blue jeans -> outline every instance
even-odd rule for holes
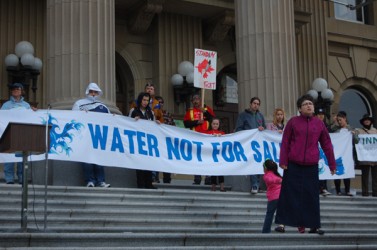
[[[15,172],[14,169],[14,165],[15,163],[5,163],[4,166],[4,176],[6,183],[13,182],[14,182],[14,176]],[[21,185],[22,184],[23,178],[23,163],[21,162],[17,162],[16,164],[17,166],[17,171],[18,181]]]
[[[260,177],[262,175],[250,175],[250,178],[251,188],[256,187],[257,191],[259,189]]]
[[[91,182],[95,184],[93,185],[98,185],[102,182],[105,182],[105,178],[104,167],[99,165],[86,163],[83,163],[82,166],[84,174],[85,182],[87,183]]]
[[[271,227],[273,219],[273,217],[277,208],[278,200],[278,199],[270,201],[267,204],[267,209],[266,213],[263,227],[262,232],[263,233],[270,233],[271,231]]]

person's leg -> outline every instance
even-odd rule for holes
[[[145,187],[143,174],[143,170],[136,170],[137,186],[139,188],[143,188]]]
[[[171,173],[167,173],[163,172],[163,183],[171,183]]]
[[[94,176],[96,180],[96,184],[98,185],[104,182],[105,182],[105,176],[104,167],[99,165],[93,164],[94,174]]]
[[[350,183],[351,181],[348,177],[347,179],[343,179],[344,184],[345,188],[345,192],[347,195],[351,195],[350,190]]]
[[[160,183],[159,174],[159,172],[157,171],[155,171],[155,176],[154,177],[156,182],[159,183]]]
[[[96,186],[102,187],[105,188],[110,187],[111,185],[105,182],[105,172],[104,167],[100,165],[95,165],[95,163],[93,167],[94,169],[94,174],[96,181]]]
[[[362,182],[362,196],[369,196],[369,172],[370,166],[364,165],[360,165],[359,167],[361,170],[362,174],[361,178]]]
[[[152,171],[144,170],[144,174],[145,188],[152,189],[156,189],[156,187],[152,185],[153,180],[152,175]]]
[[[273,219],[273,217],[277,207],[278,199],[270,201],[267,204],[267,209],[263,226],[262,233],[270,233],[271,231],[271,227]]]
[[[326,180],[320,180],[319,183],[320,185],[319,186],[320,194],[324,193],[323,192],[323,190],[327,189],[326,186]]]
[[[211,176],[205,176],[205,185],[210,185],[211,183]]]
[[[341,180],[339,179],[335,179],[337,180],[334,180],[335,188],[336,188],[336,192],[339,196],[341,193],[341,189],[340,188]]]
[[[373,165],[375,166],[371,166],[371,170],[372,182],[372,196],[376,197],[377,195],[377,165]]]
[[[224,176],[218,176],[218,178],[220,186],[220,191],[225,192],[226,190],[225,189],[224,180]]]
[[[152,182],[160,183],[159,176],[159,172],[157,171],[152,171]]]
[[[84,179],[87,185],[90,183],[92,183],[94,186],[96,181],[94,177],[94,169],[93,165],[95,164],[83,163],[82,162],[82,166],[84,175]]]
[[[14,182],[14,163],[4,163],[4,174],[5,182],[8,184],[13,184]]]
[[[201,181],[201,175],[194,175],[194,183],[192,184],[195,184],[200,185]]]
[[[217,180],[217,176],[211,176],[211,191],[216,191]]]
[[[259,175],[250,175],[251,191],[253,193],[257,193],[259,188]]]
[[[18,183],[21,184],[23,183],[23,162],[19,162],[15,165],[17,165],[17,169]]]

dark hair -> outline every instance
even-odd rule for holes
[[[155,99],[159,101],[164,101],[163,97],[161,96],[155,96]]]
[[[347,115],[345,111],[339,111],[337,115],[337,117],[347,118]]]
[[[197,96],[200,100],[201,99],[201,95],[199,93],[195,93],[191,96],[191,100],[195,99],[193,98]]]
[[[259,102],[259,104],[261,104],[261,100],[258,98],[260,97],[252,97],[250,101],[250,105],[252,103],[256,100],[258,100]]]
[[[264,163],[263,162],[263,166],[266,170],[271,171],[277,176],[282,178],[282,177],[278,171],[278,167],[276,163],[272,160],[270,159],[266,159]]]
[[[155,87],[153,83],[151,82],[147,82],[145,86],[145,88],[148,87]]]
[[[20,88],[23,89],[23,85],[20,83],[12,83],[14,84],[10,84],[9,87],[11,90],[16,88]]]
[[[147,102],[150,102],[151,97],[149,93],[145,92],[141,92],[138,96],[137,101],[137,107],[140,108],[141,106],[142,101],[143,97],[148,97],[149,101]],[[147,109],[149,109],[149,105],[147,105]]]
[[[306,94],[302,96],[297,100],[296,106],[297,104],[297,108],[301,108],[303,102],[307,100],[313,102],[314,104],[314,100],[312,96],[308,94]]]

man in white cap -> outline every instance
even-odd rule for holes
[[[110,113],[110,111],[106,105],[100,101],[99,97],[104,93],[102,91],[96,83],[90,83],[87,88],[85,93],[87,97],[79,100],[74,103],[72,110],[76,110],[106,113]],[[86,183],[86,187],[93,187],[97,186],[105,188],[110,187],[110,184],[105,182],[105,176],[104,167],[99,165],[87,163],[83,163],[82,166],[83,166],[84,176]]]

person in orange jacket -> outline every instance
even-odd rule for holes
[[[202,133],[206,133],[210,127],[210,123],[215,116],[214,112],[213,111],[210,107],[206,105],[202,105],[201,98],[202,97],[198,94],[194,94],[192,97],[192,107],[188,109],[184,117],[184,125],[185,127],[197,132]],[[201,181],[201,176],[199,175],[194,175],[194,184],[200,185]],[[210,184],[210,177],[208,177],[208,183],[206,184]]]

